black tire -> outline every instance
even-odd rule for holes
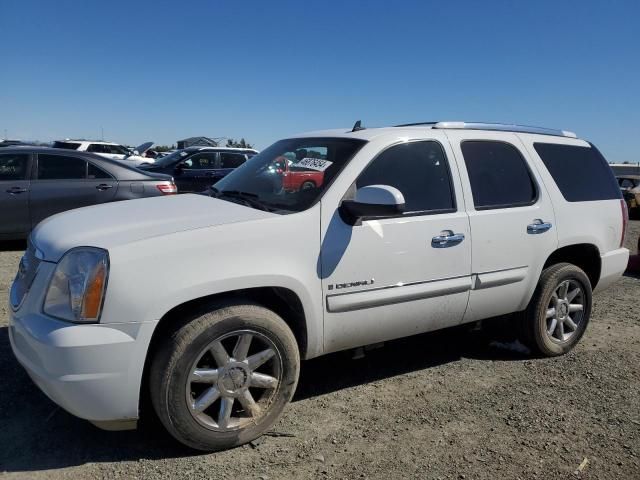
[[[310,181],[304,181],[300,188],[301,191],[312,189],[317,187],[316,186],[314,182]]]
[[[275,423],[294,394],[299,374],[300,356],[295,338],[289,327],[278,315],[262,306],[229,302],[225,304],[214,306],[206,313],[197,314],[176,326],[166,337],[156,350],[150,369],[149,387],[153,406],[162,423],[172,436],[182,443],[197,450],[212,451],[226,449],[241,445],[257,438]],[[276,387],[264,391],[269,393],[266,403],[260,406],[260,415],[252,416],[249,409],[243,409],[238,398],[232,399],[230,404],[235,405],[238,427],[220,430],[220,425],[208,426],[202,423],[207,411],[193,413],[187,402],[192,394],[191,372],[210,351],[207,347],[217,340],[232,341],[232,332],[239,332],[238,337],[250,331],[253,344],[265,343],[277,352],[263,365],[276,365],[279,379]],[[224,387],[220,382],[224,381],[236,388],[236,375],[228,372],[234,369],[217,368],[221,376],[203,388],[215,387],[219,393]],[[206,407],[211,410],[211,419],[215,423],[217,403],[221,415],[223,397]],[[247,366],[251,355],[250,349],[245,355]],[[235,349],[229,352],[229,356],[235,356]],[[243,389],[249,391],[249,381]],[[258,372],[248,372],[250,376]]]
[[[531,349],[533,354],[548,357],[563,355],[573,349],[583,335],[589,322],[592,304],[592,287],[589,279],[582,269],[572,264],[566,263],[559,263],[546,268],[542,273],[536,289],[526,310],[520,314],[520,333],[521,341]],[[567,280],[569,288],[576,287],[581,288],[580,299],[583,309],[572,316],[568,315],[570,320],[577,325],[577,329],[571,329],[566,340],[555,339],[556,335],[561,336],[564,331],[560,333],[555,328],[552,334],[548,331],[562,321],[558,320],[553,325],[554,317],[547,319],[548,309],[556,312],[556,308],[549,308],[554,304],[553,299],[554,292]],[[579,317],[579,321],[573,322]]]

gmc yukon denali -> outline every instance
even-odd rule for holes
[[[275,424],[295,391],[302,359],[508,314],[522,341],[538,355],[553,357],[571,351],[586,331],[592,307],[592,293],[609,287],[625,270],[629,253],[622,245],[627,221],[626,207],[613,174],[596,147],[566,131],[512,125],[440,122],[367,129],[359,127],[309,133],[280,140],[216,183],[207,195],[160,197],[88,207],[50,217],[33,231],[10,293],[10,339],[14,354],[37,385],[55,402],[69,412],[110,430],[136,427],[142,398],[147,396],[166,429],[179,441],[200,451],[229,448],[253,440]],[[282,176],[272,166],[277,158],[294,159],[301,151],[303,168],[321,173],[323,181],[302,189],[283,189]]]

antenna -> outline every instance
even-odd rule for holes
[[[362,124],[361,120],[357,120],[359,121],[356,121],[353,127],[352,132],[354,132],[365,129],[366,128],[361,126]]]

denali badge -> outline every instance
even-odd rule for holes
[[[376,282],[373,278],[369,280],[358,281],[345,283],[331,284],[328,285],[328,290],[349,288],[363,286],[372,285]]]

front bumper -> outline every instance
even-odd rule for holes
[[[73,415],[95,422],[109,422],[137,419],[141,381],[147,350],[156,322],[77,325],[58,320],[41,313],[42,302],[49,276],[46,272],[52,264],[43,264],[20,310],[10,312],[9,337],[14,355],[40,389],[56,403]]]
[[[629,256],[629,250],[625,248],[622,248],[608,252],[601,256],[601,267],[600,278],[594,291],[597,292],[604,290],[620,278],[626,269],[627,267]]]

